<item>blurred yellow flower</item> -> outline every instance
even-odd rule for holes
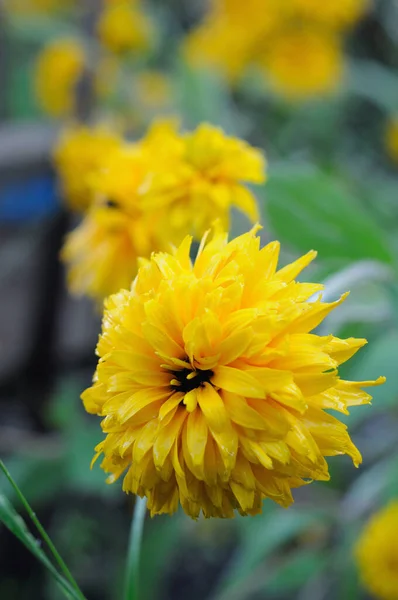
[[[297,100],[329,93],[333,91],[341,81],[343,70],[343,54],[339,38],[325,32],[306,29],[293,29],[281,32],[273,38],[268,50],[259,61],[259,65],[264,68],[264,74],[269,80],[275,91],[292,99]]]
[[[110,51],[116,53],[122,53],[130,51],[141,51],[146,49],[149,45],[152,32],[151,24],[149,20],[136,3],[133,3],[128,0],[113,2],[108,3],[104,8],[97,25],[98,36],[102,44]]]
[[[274,241],[261,250],[258,227],[228,243],[227,234],[217,227],[211,240],[205,234],[193,265],[190,258],[191,238],[187,236],[173,254],[159,253],[143,262],[130,290],[123,290],[106,300],[102,332],[97,348],[99,360],[92,387],[81,394],[86,410],[103,418],[101,425],[106,438],[96,447],[96,458],[103,454],[102,468],[109,474],[109,484],[124,474],[123,491],[147,497],[150,514],[173,513],[180,503],[189,516],[196,519],[202,511],[206,517],[233,517],[235,508],[243,515],[260,513],[263,499],[269,498],[287,507],[293,502],[291,489],[316,480],[329,480],[328,466],[324,457],[347,454],[357,466],[362,458],[349,437],[346,425],[324,411],[330,409],[348,413],[348,407],[368,403],[372,398],[361,388],[380,384],[385,381],[350,382],[339,379],[338,367],[367,342],[362,339],[340,339],[332,336],[320,337],[310,333],[344,298],[330,304],[308,300],[322,285],[296,282],[295,278],[313,259],[316,253],[312,252],[277,271],[279,244]]]
[[[109,153],[120,145],[121,141],[119,137],[104,127],[91,128],[82,126],[77,126],[65,130],[61,136],[54,151],[54,162],[59,179],[63,198],[72,210],[83,211],[88,208],[92,200],[93,194],[90,185],[90,177],[102,167],[107,158]]]
[[[64,193],[72,207],[83,210],[92,202],[91,209],[81,224],[68,236],[62,255],[69,271],[68,280],[72,292],[91,296],[100,299],[128,285],[136,274],[138,256],[148,257],[152,251],[169,249],[171,244],[178,244],[189,231],[199,238],[217,217],[228,227],[231,207],[236,206],[254,222],[258,215],[255,198],[243,182],[261,183],[264,179],[264,159],[261,153],[243,141],[225,136],[220,129],[204,124],[191,134],[182,135],[178,134],[176,122],[166,120],[154,122],[144,138],[134,145],[123,144],[104,130],[90,130],[83,128],[66,132],[56,151],[56,163]]]
[[[398,502],[395,501],[374,515],[367,524],[357,542],[355,551],[360,575],[364,585],[370,593],[380,600],[398,600],[398,541],[397,537],[398,523]]]
[[[398,117],[390,120],[387,126],[386,135],[386,147],[390,157],[394,162],[398,163]]]
[[[61,117],[71,115],[75,108],[75,93],[78,82],[83,73],[85,64],[85,56],[83,46],[75,39],[58,39],[46,46],[37,59],[35,74],[35,86],[37,98],[41,107],[45,112],[54,117]]]
[[[306,19],[310,22],[315,21],[328,28],[339,30],[344,29],[353,25],[362,18],[370,7],[371,0],[339,0],[331,1],[309,0],[289,0],[292,12],[297,11],[297,16]]]
[[[237,207],[253,222],[259,217],[255,197],[245,184],[250,183],[259,184],[265,182],[265,161],[262,153],[242,140],[226,136],[222,130],[208,124],[201,124],[194,132],[180,136],[167,134],[167,138],[160,144],[163,148],[164,159],[142,188],[144,210],[157,214],[164,213],[164,225],[167,229],[167,234],[172,241],[179,243],[187,232],[199,239],[215,218],[220,219],[224,227],[228,230],[231,207]]]
[[[208,65],[224,73],[231,83],[235,83],[250,65],[260,65],[273,84],[275,90],[291,99],[330,94],[340,82],[344,60],[342,45],[344,31],[360,19],[369,8],[370,0],[343,0],[339,1],[303,0],[228,0],[213,0],[203,22],[189,33],[184,43],[184,50],[187,60],[195,66]]]

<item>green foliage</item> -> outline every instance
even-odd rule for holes
[[[40,546],[40,542],[31,535],[23,519],[16,512],[5,496],[0,494],[0,520],[19,540],[42,564],[47,569],[57,582],[63,591],[66,598],[73,600],[79,600],[79,597],[64,577],[60,575],[44,553]]]
[[[341,265],[347,264],[351,261],[369,258],[392,264],[394,257],[382,230],[366,211],[355,196],[338,178],[328,175],[310,165],[298,166],[283,165],[279,167],[274,165],[270,172],[270,177],[265,190],[265,214],[270,228],[281,242],[301,252],[316,249],[321,260],[339,261]]]

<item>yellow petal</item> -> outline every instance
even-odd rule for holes
[[[260,250],[259,257],[259,266],[261,269],[261,277],[267,280],[274,276],[277,266],[279,258],[280,248],[280,243],[277,241],[272,241]]]
[[[190,413],[187,420],[187,442],[188,450],[192,460],[195,465],[203,465],[208,434],[208,430],[205,418],[200,410],[197,409]]]
[[[317,255],[317,251],[312,250],[297,260],[281,269],[276,273],[275,277],[287,283],[295,279],[297,275],[315,259]]]
[[[132,457],[132,461],[135,463],[139,463],[147,452],[153,447],[153,443],[157,432],[158,425],[155,419],[149,422],[142,428],[140,433],[135,442]]]
[[[157,469],[162,467],[182,427],[187,416],[187,413],[185,409],[181,407],[176,413],[172,421],[164,427],[160,427],[159,431],[156,437],[153,450],[154,462]]]
[[[367,340],[365,339],[350,338],[346,339],[340,339],[333,336],[330,336],[328,343],[324,347],[324,352],[329,353],[332,358],[337,361],[338,364],[342,364],[348,360],[362,347],[367,344]]]
[[[224,404],[218,392],[209,383],[205,383],[203,386],[197,389],[197,400],[208,424],[214,431],[223,431],[229,420]]]
[[[222,391],[222,397],[228,414],[232,421],[244,427],[255,429],[267,429],[267,423],[262,419],[261,415],[248,405],[244,397],[230,392]]]
[[[315,328],[325,319],[328,314],[343,302],[348,297],[349,293],[347,293],[342,295],[340,299],[332,303],[326,303],[316,302],[309,305],[310,307],[304,314],[300,316],[288,326],[287,331],[289,333],[304,333],[312,331]]]
[[[253,331],[251,328],[247,328],[233,333],[221,342],[218,348],[220,354],[219,363],[221,365],[227,365],[235,360],[244,354],[253,339]]]
[[[262,386],[254,376],[244,371],[230,367],[224,366],[218,366],[215,371],[211,381],[215,386],[227,391],[248,397],[257,398],[265,398],[266,394]]]
[[[168,357],[183,358],[185,353],[182,347],[180,346],[167,334],[148,322],[142,323],[142,330],[145,337],[151,345],[156,353],[163,357]]]

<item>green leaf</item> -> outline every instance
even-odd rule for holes
[[[69,584],[57,571],[40,547],[40,543],[29,531],[23,519],[18,514],[4,495],[0,494],[0,520],[21,542],[48,570],[62,588],[66,597],[72,599],[78,599],[78,597],[72,589]]]
[[[207,70],[192,69],[184,62],[180,60],[176,73],[176,99],[178,112],[183,115],[188,127],[193,127],[204,121],[210,122],[224,128],[229,134],[236,134],[241,125],[239,117],[232,108],[228,88],[217,74]]]
[[[65,480],[65,459],[61,454],[62,448],[60,448],[58,457],[55,450],[53,457],[49,456],[45,458],[41,456],[28,455],[26,450],[20,454],[14,456],[8,460],[9,469],[20,484],[29,498],[31,503],[36,506],[49,498],[54,496],[54,489],[61,491]],[[0,493],[2,493],[14,503],[17,500],[14,492],[5,479],[0,479]]]
[[[304,253],[312,248],[318,250],[320,259],[339,259],[343,265],[353,260],[369,258],[388,263],[393,263],[393,256],[382,231],[370,217],[355,196],[337,179],[309,166],[274,165],[270,171],[270,179],[264,189],[265,197],[265,210],[271,229],[281,241]]]
[[[225,573],[221,576],[218,591],[224,594],[225,590],[237,585],[250,575],[260,563],[266,559],[271,553],[293,539],[299,534],[313,526],[320,518],[320,514],[315,511],[308,512],[294,508],[287,510],[273,508],[258,516],[242,522],[243,532],[243,539],[232,561],[228,566]]]
[[[395,115],[398,105],[398,76],[392,71],[378,63],[370,61],[360,60],[351,60],[347,80],[347,85],[348,91],[352,94],[356,94],[370,100],[383,109]]]
[[[279,568],[273,568],[272,575],[266,588],[268,592],[272,592],[277,593],[293,591],[298,589],[325,569],[327,562],[327,558],[318,550],[302,550],[297,552],[286,560]]]
[[[19,16],[8,16],[7,21],[8,33],[14,40],[20,44],[41,44],[46,43],[55,39],[66,37],[81,37],[80,30],[70,21],[60,18],[51,17],[47,15],[25,16],[17,15]]]
[[[167,516],[163,517],[158,516],[152,521],[146,524],[146,529],[143,541],[141,553],[141,568],[140,575],[143,600],[149,600],[162,597],[161,586],[164,575],[170,562],[173,558],[173,549],[178,546],[178,542],[181,535],[181,530],[183,523],[183,519],[180,512],[171,519]]]

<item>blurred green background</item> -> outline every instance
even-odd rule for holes
[[[309,277],[325,283],[328,301],[350,289],[350,299],[321,326],[322,334],[365,337],[371,342],[343,371],[344,378],[369,380],[385,374],[388,383],[374,390],[374,404],[353,410],[345,419],[365,461],[357,471],[346,457],[330,458],[331,483],[316,483],[295,492],[296,504],[286,511],[266,501],[259,517],[191,522],[184,514],[155,518],[146,522],[141,568],[143,600],[257,600],[338,600],[368,598],[360,583],[351,548],[368,517],[398,494],[398,141],[391,142],[393,123],[398,114],[398,3],[394,0],[378,0],[344,36],[344,74],[334,93],[295,100],[276,93],[251,66],[233,84],[218,71],[191,63],[182,49],[186,35],[201,22],[207,9],[205,0],[155,0],[141,4],[151,24],[150,43],[138,52],[119,54],[98,46],[94,27],[99,15],[99,2],[5,2],[0,9],[0,349],[0,454],[44,524],[90,600],[114,600],[120,593],[133,500],[122,493],[119,484],[107,486],[99,466],[89,469],[94,446],[99,440],[98,420],[85,414],[78,396],[89,383],[95,364],[94,349],[99,328],[99,316],[88,301],[68,298],[57,255],[65,232],[74,221],[59,202],[50,151],[58,130],[70,114],[48,117],[37,98],[37,59],[47,44],[63,37],[80,39],[89,57],[87,72],[90,85],[78,89],[82,114],[120,122],[132,138],[140,135],[155,116],[178,116],[188,129],[205,119],[265,150],[270,179],[257,193],[262,219],[264,240],[278,239],[282,242],[283,262],[313,248],[320,253]],[[0,598],[6,600],[57,600],[61,594],[38,563],[6,529],[0,526]],[[0,499],[7,498],[24,514],[4,477],[0,477]],[[248,225],[235,216],[233,233],[242,232]]]

